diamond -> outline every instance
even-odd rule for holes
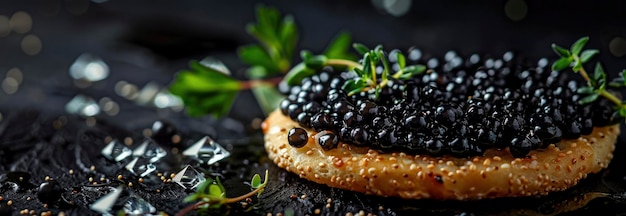
[[[191,166],[189,165],[188,165],[176,174],[172,180],[173,181],[177,183],[181,186],[187,189],[193,189],[206,180],[202,173],[199,172]]]
[[[149,161],[153,163],[166,156],[167,154],[166,150],[159,146],[154,140],[147,138],[142,144],[133,151],[132,155],[136,157],[144,157],[149,159]]]
[[[230,156],[230,152],[229,152],[224,148],[208,136],[205,136],[194,144],[188,148],[182,153],[183,155],[195,158],[208,165],[211,165]]]
[[[156,212],[156,208],[148,202],[142,198],[134,194],[133,193],[125,203],[123,209],[125,214],[128,215],[135,216],[148,215],[152,213]]]
[[[126,146],[118,141],[114,140],[110,142],[101,151],[102,155],[106,157],[107,159],[116,161],[117,162],[121,161],[125,159],[132,154],[132,153],[131,149]]]
[[[149,158],[136,157],[124,167],[132,173],[141,177],[143,177],[156,170],[156,166],[149,161]]]
[[[97,200],[91,205],[90,204],[90,209],[91,209],[104,215],[111,215],[110,212],[111,211],[113,206],[115,205],[117,200],[122,193],[123,189],[121,185],[109,193]]]

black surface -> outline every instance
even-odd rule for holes
[[[37,0],[11,0],[0,3],[0,15],[9,17],[16,11],[26,11],[33,17],[33,28],[28,34],[38,35],[44,47],[39,54],[30,57],[20,50],[20,41],[26,34],[12,33],[0,39],[0,79],[10,68],[19,67],[24,74],[24,80],[16,94],[9,95],[0,91],[0,147],[0,172],[2,183],[0,190],[0,215],[18,215],[21,209],[48,210],[74,215],[96,214],[86,207],[107,191],[88,186],[87,178],[105,176],[113,185],[135,183],[132,189],[162,211],[172,214],[186,205],[180,201],[188,193],[173,183],[139,184],[129,173],[98,155],[106,136],[117,138],[132,137],[136,143],[142,140],[142,131],[156,120],[163,119],[172,123],[182,135],[183,145],[206,134],[216,135],[218,141],[234,153],[233,157],[205,171],[223,178],[230,197],[250,191],[245,184],[255,172],[270,171],[270,184],[260,199],[253,199],[254,211],[246,212],[237,204],[210,213],[253,214],[278,213],[292,210],[296,215],[312,214],[316,208],[326,215],[343,215],[347,212],[357,213],[361,210],[378,215],[426,214],[431,215],[469,215],[552,214],[572,208],[570,215],[588,215],[594,213],[625,214],[626,171],[622,168],[626,158],[623,146],[618,145],[615,159],[607,170],[591,176],[573,189],[539,198],[520,198],[467,202],[415,201],[371,196],[330,188],[300,179],[295,175],[280,169],[267,160],[263,150],[261,133],[251,126],[252,119],[264,117],[260,110],[247,108],[254,103],[249,92],[242,92],[228,119],[190,118],[181,113],[141,106],[114,94],[114,84],[122,80],[142,86],[151,81],[164,85],[170,82],[175,72],[186,67],[188,61],[209,55],[218,57],[229,66],[236,76],[241,76],[244,66],[236,59],[235,48],[254,41],[244,32],[244,24],[253,21],[254,1],[211,2],[185,1],[124,1],[114,0],[100,4],[85,1]],[[423,3],[414,2],[410,13],[401,17],[393,17],[375,9],[369,1],[265,1],[294,16],[301,32],[300,47],[320,51],[334,34],[342,29],[352,32],[355,40],[370,45],[381,43],[387,48],[406,49],[415,45],[427,54],[442,58],[445,52],[452,49],[465,56],[478,53],[498,58],[506,51],[511,50],[535,62],[541,57],[555,58],[548,46],[554,42],[565,45],[582,36],[591,36],[590,46],[601,50],[600,56],[610,72],[626,67],[623,57],[612,56],[608,50],[609,42],[616,36],[626,37],[626,3],[618,1],[576,3],[571,1],[529,2],[527,18],[513,22],[504,15],[504,1],[443,1]],[[109,97],[120,104],[121,112],[116,116],[98,115],[96,126],[87,126],[84,118],[65,114],[63,105],[78,93],[96,98]],[[87,52],[101,56],[111,69],[110,77],[87,88],[75,87],[67,72],[69,66],[80,54]],[[67,190],[62,196],[75,203],[45,209],[37,198],[36,189],[46,176],[54,177],[64,189],[76,189],[77,193]],[[30,180],[14,192],[8,175],[19,171],[30,174]],[[158,169],[163,172],[176,172],[184,162],[171,157],[170,162]],[[72,2],[86,2],[89,6],[83,14],[71,13]],[[610,194],[592,200],[588,203],[575,201],[599,192]],[[52,126],[59,118],[68,120],[59,130]],[[332,198],[330,209],[325,208],[328,198]],[[117,174],[129,177],[118,182]],[[96,171],[89,171],[88,165],[95,165]],[[67,169],[73,169],[77,172],[70,176]],[[8,199],[14,203],[10,207],[5,206]]]

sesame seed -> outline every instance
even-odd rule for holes
[[[93,177],[89,177],[88,180],[89,182],[93,182],[93,180],[94,182]]]
[[[74,170],[72,169],[70,169],[69,172],[70,175],[73,175],[74,174]]]
[[[93,164],[90,168],[91,171],[95,171],[95,166]]]
[[[122,180],[123,178],[123,176],[122,175],[118,175],[117,178],[118,180]]]
[[[7,201],[6,205],[7,203],[7,206],[10,206],[14,203],[12,202],[14,201],[11,200]]]

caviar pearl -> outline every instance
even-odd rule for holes
[[[305,129],[301,128],[293,128],[289,130],[288,135],[288,141],[289,145],[294,146],[292,147],[300,148],[306,145],[308,141],[308,135]]]

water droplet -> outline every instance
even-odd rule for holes
[[[17,33],[21,34],[26,33],[31,30],[32,26],[32,20],[31,15],[23,11],[19,11],[14,13],[11,17],[10,24],[13,30]]]
[[[504,8],[506,16],[510,19],[514,21],[519,21],[523,19],[527,16],[528,8],[527,3],[523,0],[508,0],[505,4],[505,8]]]
[[[230,156],[230,152],[225,149],[208,136],[205,136],[194,144],[181,153],[186,156],[194,158],[208,165],[211,165]]]
[[[145,176],[156,170],[156,166],[150,162],[150,158],[136,157],[126,165],[125,168],[132,173],[141,177]]]
[[[543,68],[547,66],[548,64],[548,59],[546,58],[541,58],[538,62],[538,66],[539,68]]]
[[[37,194],[39,201],[45,204],[51,204],[55,203],[61,198],[61,194],[63,190],[57,181],[53,180],[51,181],[45,182],[40,185]]]
[[[203,182],[207,180],[206,179],[203,174],[199,172],[191,166],[189,165],[188,165],[176,174],[172,180],[184,188],[188,189],[192,189],[196,187]]]
[[[90,204],[90,209],[91,209],[104,215],[110,215],[110,212],[118,199],[122,193],[123,189],[122,186],[118,186],[117,188],[113,189],[113,191],[109,193],[97,200],[91,205]]]
[[[505,52],[503,56],[503,60],[507,62],[512,60],[514,56],[513,52],[509,51],[508,51],[506,52]]]
[[[67,112],[71,114],[76,114],[84,116],[93,116],[97,115],[100,111],[100,108],[94,99],[91,98],[83,95],[77,95],[71,100],[67,103],[65,107],[66,111]]]
[[[419,49],[415,48],[409,51],[409,55],[408,56],[409,60],[413,61],[417,61],[422,57],[422,53]]]
[[[622,37],[616,37],[612,39],[609,44],[609,51],[616,57],[621,57],[625,55],[626,55],[626,39]]]
[[[427,67],[433,69],[431,68],[435,68],[439,66],[439,60],[435,58],[431,58],[433,59],[428,60],[427,65]]]
[[[412,2],[411,0],[383,0],[383,4],[382,4],[385,10],[390,14],[397,17],[400,16],[404,15],[410,10]]]
[[[181,98],[177,96],[172,94],[168,91],[164,89],[157,93],[157,94],[154,99],[153,104],[154,102],[155,107],[160,108],[168,108],[172,107],[173,108],[178,107],[182,107],[183,106],[183,102]]]
[[[102,80],[108,77],[109,73],[109,68],[107,64],[99,57],[88,53],[84,53],[79,56],[70,67],[69,72],[71,77],[76,80],[80,80],[90,82],[94,82]]]
[[[42,42],[39,38],[39,37],[33,34],[29,34],[24,37],[21,42],[21,47],[23,52],[28,55],[35,55],[41,52],[42,46]]]
[[[108,143],[106,147],[102,149],[101,153],[108,159],[113,160],[117,162],[124,160],[132,154],[132,150],[122,143],[117,140],[112,140],[112,141]]]
[[[478,64],[480,60],[480,56],[478,54],[474,54],[470,56],[470,60],[469,58],[471,64]]]
[[[17,80],[12,77],[7,77],[2,81],[1,86],[2,90],[7,94],[12,94],[16,93],[19,87],[19,84]]]
[[[444,56],[445,61],[451,61],[456,55],[457,57],[457,53],[455,51],[451,50],[447,52],[446,52]]]
[[[135,100],[136,103],[142,105],[148,105],[152,103],[159,92],[160,90],[160,86],[153,82],[151,82],[147,84],[139,91]]]
[[[159,146],[154,140],[147,138],[146,138],[142,144],[133,151],[133,156],[138,157],[142,157],[146,158],[150,161],[149,162],[153,163],[159,160],[167,155],[167,154],[166,150]]]
[[[152,213],[156,212],[156,208],[148,202],[135,194],[131,194],[131,195],[125,203],[123,208],[124,212],[128,215],[136,216],[143,215],[148,215]]]

